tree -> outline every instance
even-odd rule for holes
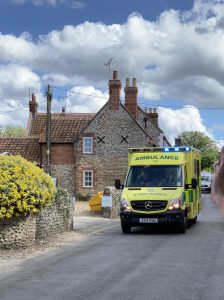
[[[184,131],[180,136],[182,145],[185,145],[192,146],[197,149],[201,151],[202,158],[201,161],[201,169],[213,172],[214,168],[214,164],[217,159],[219,154],[218,149],[216,145],[216,142],[206,135],[205,133],[196,131]]]
[[[0,219],[9,219],[13,217],[24,217],[38,213],[41,207],[45,207],[49,205],[53,199],[55,193],[55,189],[51,177],[47,175],[44,171],[32,163],[24,159],[20,156],[15,156],[1,155],[0,158]]]
[[[0,130],[0,137],[16,137],[27,136],[27,133],[26,129],[20,126],[17,126],[9,125],[7,126],[6,127],[6,128]]]

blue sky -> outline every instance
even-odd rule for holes
[[[120,24],[126,22],[128,16],[134,12],[138,12],[145,18],[155,21],[163,11],[171,9],[182,10],[188,10],[192,8],[193,0],[150,0],[115,0],[111,1],[107,0],[100,0],[66,1],[62,2],[58,1],[53,2],[49,1],[36,1],[39,5],[31,1],[24,1],[23,5],[18,3],[23,3],[23,1],[1,0],[0,5],[1,14],[0,23],[1,32],[5,34],[10,33],[18,35],[25,31],[29,31],[36,39],[39,35],[43,35],[53,30],[61,30],[66,25],[77,25],[86,21],[95,22],[102,22],[108,25],[111,24],[116,23]],[[72,2],[76,3],[76,7],[72,8]]]
[[[54,99],[52,109],[59,112],[66,101],[67,112],[96,112],[108,98],[107,84],[108,70],[104,65],[112,56],[111,70],[116,69],[124,87],[126,77],[136,77],[139,90],[139,104],[143,107],[156,107],[159,112],[159,123],[172,143],[175,136],[186,130],[198,130],[210,135],[220,146],[224,143],[223,96],[224,60],[223,56],[224,46],[223,36],[224,22],[224,0],[160,0],[154,1],[142,0],[0,0],[0,94],[1,104],[0,115],[0,126],[3,127],[10,124],[26,126],[28,115],[27,106],[30,92],[36,92],[40,111],[45,111],[44,92],[48,83],[53,86]],[[93,94],[97,97],[87,97]]]

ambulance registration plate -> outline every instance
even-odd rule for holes
[[[156,218],[140,218],[139,221],[141,223],[158,223],[158,219]]]

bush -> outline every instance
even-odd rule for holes
[[[44,171],[30,162],[19,156],[11,156],[1,155],[0,158],[0,219],[8,219],[14,217],[25,217],[29,215],[38,213],[40,208],[48,206],[51,202],[54,196],[55,190],[51,177],[44,173]]]

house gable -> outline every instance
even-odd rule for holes
[[[109,102],[104,108],[91,122],[84,130],[80,136],[92,132],[95,134],[95,142],[96,148],[95,150],[97,155],[108,155],[108,151],[114,155],[121,155],[126,154],[127,148],[130,147],[143,145],[145,146],[150,144],[151,139],[148,133],[138,124],[121,104],[120,105],[118,110],[112,112],[109,108]]]
[[[77,156],[76,161],[76,185],[79,186],[79,190],[84,194],[91,193],[95,190],[100,191],[106,186],[110,186],[114,184],[114,179],[117,177],[124,181],[128,166],[127,162],[128,152],[128,148],[133,147],[139,147],[152,146],[154,142],[149,135],[124,107],[120,102],[119,109],[111,110],[108,102],[104,107],[86,127],[79,136],[79,138],[75,143],[75,152]],[[94,150],[92,154],[84,154],[82,144],[83,137],[87,136],[92,136]],[[92,170],[94,175],[92,188],[85,188],[82,184],[83,172],[86,170]]]
[[[59,179],[60,186],[73,193],[75,187],[75,192],[86,194],[93,194],[97,191],[103,190],[105,186],[113,185],[114,179],[118,177],[124,181],[127,171],[127,166],[128,148],[133,147],[160,146],[164,140],[164,136],[163,132],[158,125],[158,113],[151,116],[147,114],[138,106],[137,101],[138,89],[136,85],[136,80],[134,77],[130,87],[130,80],[126,80],[125,95],[125,101],[124,105],[120,102],[121,87],[121,83],[117,76],[117,72],[113,71],[113,77],[109,82],[109,100],[96,114],[66,113],[64,108],[61,113],[51,113],[51,139],[50,166],[51,174]],[[28,128],[29,136],[34,136],[39,137],[41,162],[44,168],[46,153],[46,113],[37,113],[37,107],[36,98],[32,94],[32,99],[29,104],[30,110],[30,115],[28,123]]]

